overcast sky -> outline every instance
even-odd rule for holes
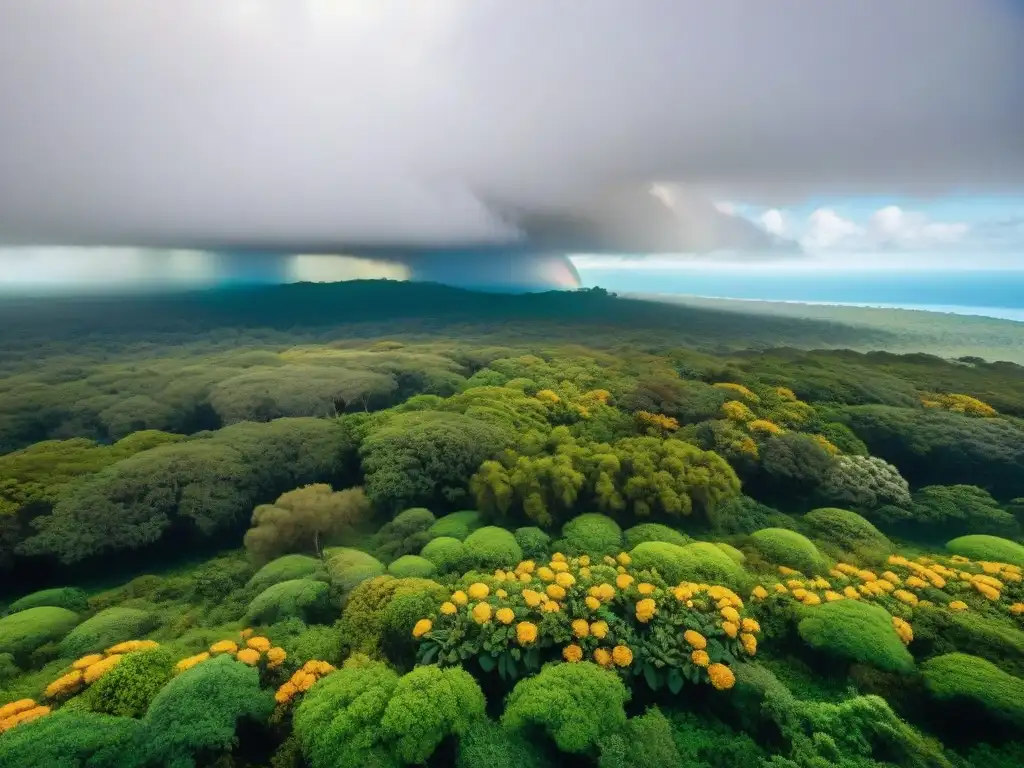
[[[1024,4],[1016,0],[521,0],[178,0],[166,2],[34,0],[0,4],[0,242],[11,244],[88,244],[201,248],[237,245],[330,250],[366,245],[431,245],[548,237],[551,220],[596,211],[617,218],[594,199],[624,184],[677,192],[652,195],[650,204],[677,217],[681,250],[767,252],[938,252],[947,260],[977,247],[1021,255],[1024,177]],[[603,240],[619,251],[649,252],[635,227]]]

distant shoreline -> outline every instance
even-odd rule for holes
[[[879,302],[848,302],[798,299],[794,300],[746,298],[714,295],[684,294],[672,292],[644,293],[631,292],[622,294],[639,298],[669,298],[675,301],[683,301],[693,299],[720,302],[740,302],[748,304],[767,304],[799,306],[844,307],[867,309],[900,310],[972,317],[979,317],[1024,323],[1024,308],[989,307],[981,306],[921,304],[903,304]]]

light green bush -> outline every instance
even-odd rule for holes
[[[44,644],[60,640],[75,627],[79,619],[77,614],[64,608],[50,606],[40,606],[11,614],[0,619],[0,653],[9,653],[18,658],[24,657]]]
[[[551,537],[539,527],[529,526],[516,529],[514,535],[516,542],[520,545],[524,559],[545,560],[550,552]]]
[[[852,552],[864,550],[891,551],[892,545],[888,538],[864,517],[854,512],[838,508],[828,507],[812,510],[803,517],[803,521],[814,536],[836,545],[845,551]]]
[[[715,545],[707,542],[696,542],[683,546],[660,542],[643,542],[630,552],[633,568],[638,570],[656,569],[662,577],[672,584],[689,581],[723,584],[735,588],[743,587],[748,582],[748,575],[742,567]]]
[[[61,641],[59,648],[61,655],[69,658],[82,656],[88,653],[101,651],[110,646],[122,641],[141,638],[155,623],[155,618],[150,611],[126,607],[113,607],[102,611],[80,624]]]
[[[946,545],[947,551],[975,560],[979,560],[1001,562],[1015,565],[1019,567],[1024,567],[1024,546],[1013,541],[995,536],[978,534],[963,536],[950,540]]]
[[[420,554],[434,565],[440,573],[454,572],[463,570],[467,565],[468,555],[464,543],[455,537],[439,537],[433,539],[424,546]]]
[[[314,578],[323,571],[323,564],[318,558],[299,554],[290,554],[276,558],[259,569],[246,585],[250,589],[255,593],[262,591],[275,584],[285,581],[306,578]]]
[[[932,696],[942,701],[961,700],[968,704],[979,706],[992,716],[1020,727],[1024,727],[1024,680],[1007,673],[988,661],[974,656],[960,653],[953,653],[932,658],[925,662],[922,667],[926,688]]]
[[[433,538],[445,537],[454,538],[463,542],[471,533],[484,525],[483,515],[477,510],[464,510],[451,513],[440,518],[429,528],[429,535]]]
[[[380,724],[384,739],[402,764],[421,764],[431,756],[445,737],[464,734],[472,722],[483,718],[486,703],[482,692],[475,679],[460,667],[441,668],[432,665],[415,668],[399,680],[388,703]]]
[[[562,537],[555,547],[564,547],[564,554],[572,556],[586,554],[596,557],[607,555],[614,555],[622,551],[623,543],[623,535],[620,526],[611,518],[603,514],[587,513],[576,517],[566,522],[562,529]]]
[[[471,566],[483,571],[490,571],[500,568],[515,567],[522,559],[522,550],[512,533],[505,529],[494,526],[486,526],[475,531],[468,536],[465,543]]]
[[[627,529],[624,533],[625,546],[627,550],[631,550],[640,544],[646,542],[661,542],[674,544],[678,546],[684,546],[692,541],[690,537],[668,526],[656,523],[643,523]]]
[[[384,655],[385,634],[389,635],[400,644],[412,642],[411,629],[417,620],[436,610],[437,604],[447,596],[448,590],[431,580],[416,578],[396,578],[385,575],[364,582],[353,590],[337,626],[345,653],[360,653],[379,658]],[[391,602],[406,596],[395,607],[391,609]]]
[[[83,590],[73,587],[61,587],[38,591],[22,597],[11,604],[8,608],[6,613],[11,614],[36,607],[48,606],[64,608],[77,613],[81,613],[87,610],[89,606],[87,596]]]
[[[429,531],[436,521],[435,515],[426,508],[417,507],[403,510],[390,522],[384,525],[373,538],[373,552],[385,563],[404,555],[419,552],[432,537]]]
[[[899,672],[911,672],[914,667],[914,660],[894,629],[890,614],[881,607],[857,600],[844,600],[825,603],[806,610],[798,625],[799,634],[810,645],[827,653],[855,662],[862,662],[886,671]]]
[[[271,636],[272,641],[286,649],[290,659],[299,664],[312,660],[322,660],[338,666],[342,660],[342,639],[338,630],[331,626],[314,625],[303,630],[293,638],[285,639],[278,639]]]
[[[397,768],[398,764],[389,751],[380,725],[389,701],[398,683],[398,675],[383,663],[373,662],[369,664],[346,666],[321,680],[306,694],[294,713],[293,728],[311,768]]]
[[[385,566],[374,556],[360,550],[352,548],[332,548],[324,551],[328,574],[332,584],[342,595],[346,595],[359,584],[364,581],[385,574]]]
[[[797,570],[807,575],[819,575],[828,571],[827,561],[809,539],[797,532],[781,528],[767,528],[754,532],[750,537],[750,542],[767,559],[777,565],[784,565]]]
[[[746,556],[743,552],[729,544],[724,542],[715,542],[714,545],[736,563],[742,566],[746,560]]]
[[[327,609],[329,589],[327,583],[306,579],[295,579],[274,584],[263,591],[251,601],[246,613],[247,620],[254,624],[270,624],[288,618],[297,618],[307,621],[312,621],[322,616]]]
[[[388,574],[398,578],[409,577],[429,578],[435,575],[438,569],[433,562],[426,558],[416,555],[403,555],[391,563],[388,567]]]
[[[534,726],[541,728],[551,737],[561,752],[577,754],[594,753],[602,736],[622,728],[626,723],[625,704],[631,695],[617,674],[606,670],[591,662],[580,662],[575,664],[558,663],[545,666],[538,675],[519,681],[509,695],[502,721],[504,727],[518,731]]]
[[[129,653],[113,668],[88,688],[82,696],[90,710],[107,714],[138,718],[143,716],[156,695],[171,678],[176,658],[165,648],[156,648],[149,650]]]

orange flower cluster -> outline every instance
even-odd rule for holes
[[[26,698],[15,701],[0,707],[0,734],[18,725],[33,720],[50,713],[50,707],[38,705],[35,700]]]
[[[286,706],[298,695],[307,691],[321,678],[335,671],[335,667],[326,661],[309,660],[298,670],[275,692],[275,700],[279,705]]]

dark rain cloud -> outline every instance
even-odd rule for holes
[[[125,244],[140,246],[322,250],[515,242],[540,249],[629,252],[790,249],[794,247],[714,208],[710,200],[744,200],[775,204],[822,194],[964,191],[1017,187],[1024,182],[1024,9],[1015,0],[516,0],[409,0],[181,0],[145,3],[110,0],[36,0],[0,4],[0,239],[8,243]],[[647,193],[651,182],[676,183],[675,205]]]

